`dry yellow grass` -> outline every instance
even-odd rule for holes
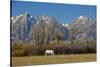
[[[96,61],[96,54],[77,54],[73,55],[64,55],[50,56],[34,56],[20,57],[13,57],[12,60],[12,65],[14,66],[18,66],[31,65],[36,65],[49,64],[55,64],[64,63],[68,63],[81,62],[87,62]]]

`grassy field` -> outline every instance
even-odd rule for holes
[[[77,54],[73,55],[63,55],[49,56],[34,56],[20,57],[13,57],[12,60],[12,64],[13,66],[17,66],[30,65],[38,65],[49,64],[53,64],[66,63],[72,63],[76,62],[74,63],[79,62],[87,62],[96,61],[96,54]]]

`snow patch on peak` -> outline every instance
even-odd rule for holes
[[[86,19],[87,17],[83,15],[82,14],[79,18],[78,16],[78,19]]]
[[[63,22],[62,26],[67,27],[68,27],[68,24],[64,24]]]
[[[14,20],[14,17],[11,17],[11,20]]]

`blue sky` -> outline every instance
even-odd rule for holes
[[[67,23],[71,22],[80,16],[83,15],[87,16],[93,19],[94,20],[96,20],[96,6],[82,5],[67,4],[61,4],[47,3],[33,2],[19,1],[12,1],[12,16],[16,16],[22,14],[26,12],[30,13],[31,15],[35,17],[43,15],[46,15],[51,16],[55,18],[60,22],[63,23]]]

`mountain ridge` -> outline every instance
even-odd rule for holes
[[[53,17],[47,15],[37,16],[39,17],[34,17],[28,13],[26,11],[26,13],[18,15],[19,16],[11,17],[11,24],[12,28],[11,33],[12,37],[10,38],[14,41],[20,41],[18,40],[27,41],[33,36],[30,36],[30,32],[31,33],[33,28],[34,28],[38,25],[40,25],[43,29],[43,25],[46,29],[47,27],[48,26],[52,26],[49,28],[52,28],[53,33],[60,32],[64,33],[63,34],[61,37],[62,40],[75,39],[81,39],[79,38],[84,39],[96,39],[96,24],[92,19],[88,17],[83,15],[77,18],[72,23],[66,24],[62,24],[58,23],[58,21]],[[51,39],[55,39],[54,35],[52,35],[54,34],[50,35]],[[69,31],[75,31],[74,33]],[[90,37],[87,36],[89,35]],[[90,35],[91,33],[91,37]]]

